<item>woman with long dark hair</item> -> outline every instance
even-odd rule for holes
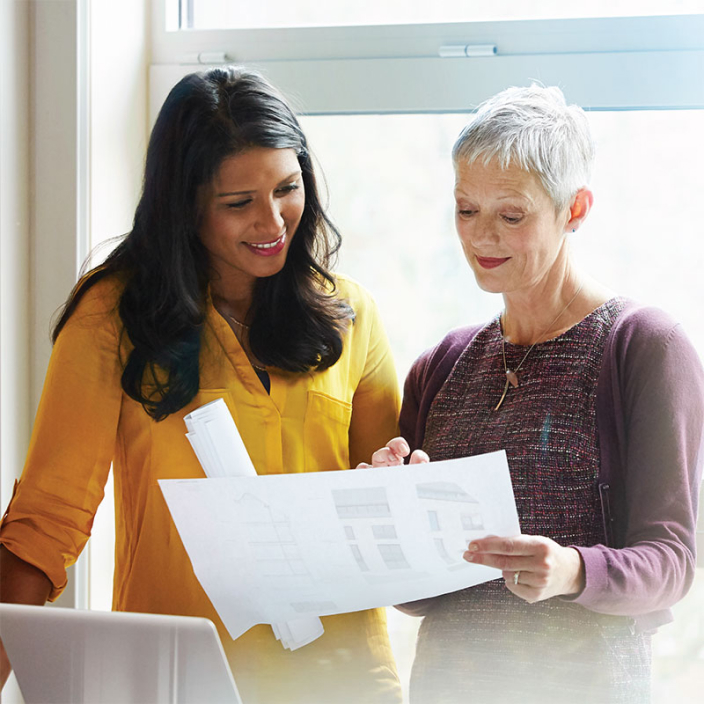
[[[382,614],[375,610],[324,618],[324,636],[295,652],[284,651],[268,626],[257,626],[233,642],[197,581],[158,487],[158,479],[203,476],[185,436],[184,416],[206,402],[224,397],[259,474],[343,469],[355,465],[394,433],[399,401],[394,367],[374,303],[362,288],[329,268],[341,238],[321,207],[306,138],[286,101],[258,74],[229,67],[186,76],[169,94],[154,126],[147,153],[143,190],[131,231],[105,261],[82,278],[70,296],[54,329],[54,347],[25,468],[0,529],[3,600],[39,604],[55,599],[66,585],[66,571],[86,544],[111,463],[115,469],[116,555],[113,606],[117,610],[206,616],[216,623],[244,702],[398,702],[400,691]]]

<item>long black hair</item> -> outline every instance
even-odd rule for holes
[[[206,313],[209,265],[207,254],[199,238],[199,188],[211,183],[223,160],[253,147],[294,149],[300,165],[305,192],[305,207],[283,269],[273,276],[256,280],[250,316],[250,347],[257,360],[286,371],[303,372],[328,368],[341,357],[344,327],[354,315],[346,303],[335,296],[335,282],[328,268],[340,245],[340,234],[325,214],[318,195],[311,157],[304,134],[293,112],[282,96],[259,74],[242,68],[226,67],[186,76],[171,90],[157,118],[148,144],[142,193],[131,230],[103,263],[83,278],[69,296],[52,334],[55,341],[86,291],[110,274],[118,274],[126,281],[119,303],[119,314],[133,348],[124,363],[122,386],[126,394],[140,403],[153,418],[159,421],[187,405],[198,392],[201,335]]]

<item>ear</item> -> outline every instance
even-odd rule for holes
[[[590,212],[593,202],[593,193],[587,188],[581,188],[574,197],[569,212],[569,218],[566,224],[566,230],[574,231],[579,228]]]

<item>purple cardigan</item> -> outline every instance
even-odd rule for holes
[[[697,508],[704,442],[704,372],[698,355],[678,324],[662,311],[628,301],[607,339],[597,388],[596,413],[600,452],[599,488],[604,522],[605,543],[587,547],[575,546],[584,561],[586,582],[583,591],[575,597],[564,597],[598,613],[633,616],[639,630],[651,630],[673,619],[668,608],[682,598],[692,584],[695,566]],[[435,347],[425,352],[413,365],[406,380],[400,422],[401,433],[413,450],[422,446],[429,407],[460,356],[482,326],[473,326],[452,331]],[[423,615],[433,600],[427,599],[400,607],[413,615]]]

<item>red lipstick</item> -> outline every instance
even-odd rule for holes
[[[476,256],[476,259],[482,268],[488,269],[492,269],[497,267],[501,265],[510,259],[510,257],[500,258],[486,257],[482,257]]]

